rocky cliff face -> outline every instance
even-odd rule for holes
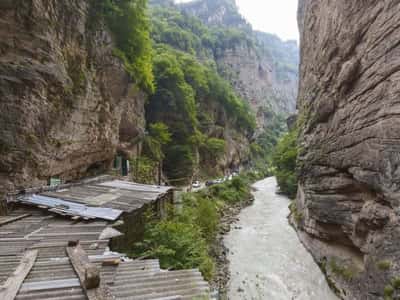
[[[199,0],[182,4],[180,8],[187,13],[196,16],[209,26],[229,29],[231,32],[242,33],[242,38],[230,42],[230,46],[214,52],[214,58],[222,75],[231,82],[236,90],[242,98],[249,102],[256,115],[259,129],[268,126],[271,112],[288,116],[296,111],[296,103],[298,80],[298,66],[299,60],[298,47],[295,41],[283,42],[277,37],[267,33],[253,31],[250,24],[241,16],[234,0]]]
[[[315,257],[326,270],[329,277],[344,299],[398,299],[400,292],[400,222],[400,155],[399,81],[400,75],[400,30],[400,5],[398,1],[389,0],[375,1],[323,1],[300,0],[299,19],[301,31],[301,58],[299,107],[300,111],[299,121],[302,127],[299,162],[300,180],[296,217],[299,222],[300,235]]]
[[[5,190],[45,183],[50,176],[60,176],[64,179],[72,179],[108,167],[113,158],[116,149],[130,151],[132,139],[143,131],[144,123],[144,97],[132,84],[120,61],[112,55],[113,46],[110,35],[100,26],[91,26],[90,11],[90,1],[54,0],[25,0],[23,1],[1,1],[0,6],[0,140],[0,189]]]
[[[184,11],[188,13],[197,17],[207,24],[211,26],[229,26],[238,28],[242,28],[246,30],[251,31],[251,26],[247,22],[240,14],[237,6],[235,0],[195,0],[190,2],[179,5]]]
[[[257,45],[248,44],[244,41],[225,51],[215,58],[221,73],[232,83],[235,89],[243,99],[249,102],[250,106],[255,112],[257,119],[257,123],[260,129],[265,127],[269,124],[270,118],[270,113],[282,114],[284,116],[288,116],[296,111],[296,101],[298,80],[296,62],[292,62],[291,69],[285,70],[279,69],[280,61],[272,57],[268,51],[268,44],[259,41]],[[260,35],[271,36],[265,33],[260,33]],[[293,44],[293,49],[297,49],[297,45]]]

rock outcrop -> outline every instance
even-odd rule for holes
[[[298,121],[301,125],[299,167],[300,179],[296,214],[300,237],[325,269],[330,280],[344,299],[398,299],[400,292],[400,147],[400,120],[399,116],[400,74],[400,2],[392,0],[372,1],[322,1],[301,0],[299,7],[299,21],[301,32],[301,50],[300,93],[298,98],[299,116]]]
[[[65,179],[71,179],[107,168],[112,160],[117,149],[129,151],[132,146],[130,142],[144,131],[144,95],[134,87],[121,62],[112,55],[113,44],[110,36],[102,25],[93,26],[90,16],[90,1],[54,0],[25,0],[21,1],[1,1],[0,8],[0,190],[7,190],[45,183],[50,176],[59,176]]]
[[[216,57],[216,61],[221,72],[231,83],[240,96],[248,102],[256,115],[257,121],[259,128],[266,128],[270,119],[270,112],[287,116],[296,112],[296,101],[298,80],[297,75],[297,64],[293,62],[293,69],[287,70],[279,69],[279,64],[285,63],[269,55],[268,48],[269,44],[260,43],[257,45],[248,44],[244,41],[232,48],[226,49],[220,56]],[[297,45],[295,43],[292,48],[297,49]],[[269,34],[261,33],[266,36],[270,36]],[[283,41],[279,41],[284,45]],[[286,51],[282,49],[282,52]]]

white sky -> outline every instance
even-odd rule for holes
[[[242,15],[250,22],[254,29],[278,35],[281,39],[286,40],[290,39],[298,40],[299,38],[297,23],[297,4],[298,0],[235,0],[238,6]],[[189,2],[192,0],[174,0],[177,2]]]

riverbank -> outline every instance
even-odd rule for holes
[[[239,220],[238,217],[241,211],[245,208],[251,205],[254,201],[254,197],[252,194],[251,196],[238,203],[225,207],[221,212],[218,234],[212,246],[211,253],[215,260],[216,264],[216,269],[214,277],[210,284],[212,289],[219,292],[219,296],[221,300],[227,299],[227,286],[230,279],[229,263],[228,256],[229,249],[225,246],[224,241],[226,235],[230,232],[232,224],[233,224]]]

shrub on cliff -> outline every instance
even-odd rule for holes
[[[296,163],[298,151],[297,144],[297,138],[298,132],[296,128],[282,137],[279,141],[274,151],[272,159],[275,169],[274,173],[277,179],[281,192],[282,192],[292,198],[296,197],[297,189],[297,184]]]
[[[114,51],[114,55],[118,56],[123,62],[127,71],[139,86],[146,91],[151,92],[154,90],[154,81],[152,69],[152,45],[150,35],[150,22],[147,13],[147,0],[103,0],[99,1],[95,0],[92,3],[92,9],[91,14],[94,22],[101,17],[105,21],[113,35],[117,47]]]

